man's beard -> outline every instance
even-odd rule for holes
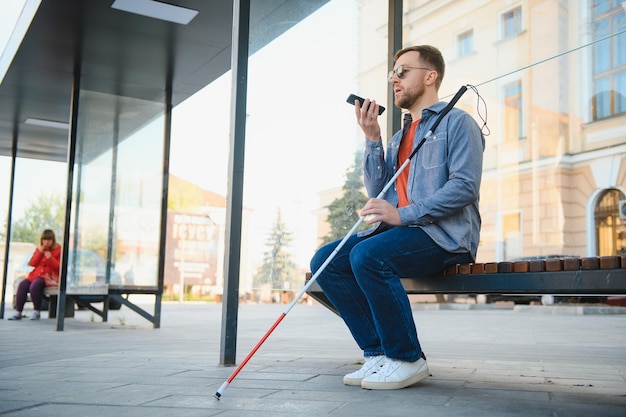
[[[410,108],[411,105],[413,101],[412,99],[411,101],[411,97],[404,96],[400,96],[396,101],[396,106],[402,109],[406,109]]]
[[[420,98],[423,93],[423,89],[414,89],[410,91],[404,90],[402,94],[396,99],[396,106],[403,109],[407,109],[411,108],[414,103]]]

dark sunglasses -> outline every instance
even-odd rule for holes
[[[389,72],[388,77],[388,81],[391,82],[393,78],[394,74],[400,79],[404,78],[409,69],[414,69],[430,71],[432,70],[430,68],[422,67],[413,67],[402,65],[400,65],[393,70]]]

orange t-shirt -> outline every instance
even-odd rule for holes
[[[412,122],[401,142],[398,153],[398,157],[397,168],[399,169],[402,164],[407,160],[413,150],[415,133],[420,120],[417,120]],[[402,172],[396,180],[396,187],[398,195],[398,207],[403,207],[410,204],[408,199],[407,188],[410,165],[410,163]]]

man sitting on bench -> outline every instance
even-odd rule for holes
[[[415,384],[430,375],[419,341],[408,297],[400,281],[400,277],[433,275],[454,264],[474,262],[477,250],[481,221],[478,207],[484,140],[481,130],[470,115],[453,107],[447,114],[441,113],[446,104],[438,100],[438,91],[444,75],[445,63],[439,50],[431,46],[416,46],[403,49],[396,53],[394,70],[389,73],[389,80],[393,86],[396,106],[407,110],[413,121],[405,124],[403,131],[396,133],[389,143],[386,158],[383,150],[380,127],[377,120],[379,105],[373,101],[355,102],[356,119],[365,136],[364,177],[369,197],[377,196],[440,116],[444,116],[437,128],[383,199],[371,198],[360,213],[368,225],[380,222],[378,227],[350,237],[329,264],[318,276],[318,284],[344,320],[365,357],[365,363],[359,370],[344,376],[343,383],[369,389],[399,389]],[[311,261],[311,271],[316,274],[340,242],[335,242],[320,248]]]

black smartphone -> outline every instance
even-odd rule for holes
[[[359,96],[351,93],[347,99],[347,102],[353,105],[355,104],[355,100],[359,100],[361,104],[361,106],[364,102],[366,100]],[[378,115],[380,115],[385,111],[385,107],[379,104],[379,108]]]

